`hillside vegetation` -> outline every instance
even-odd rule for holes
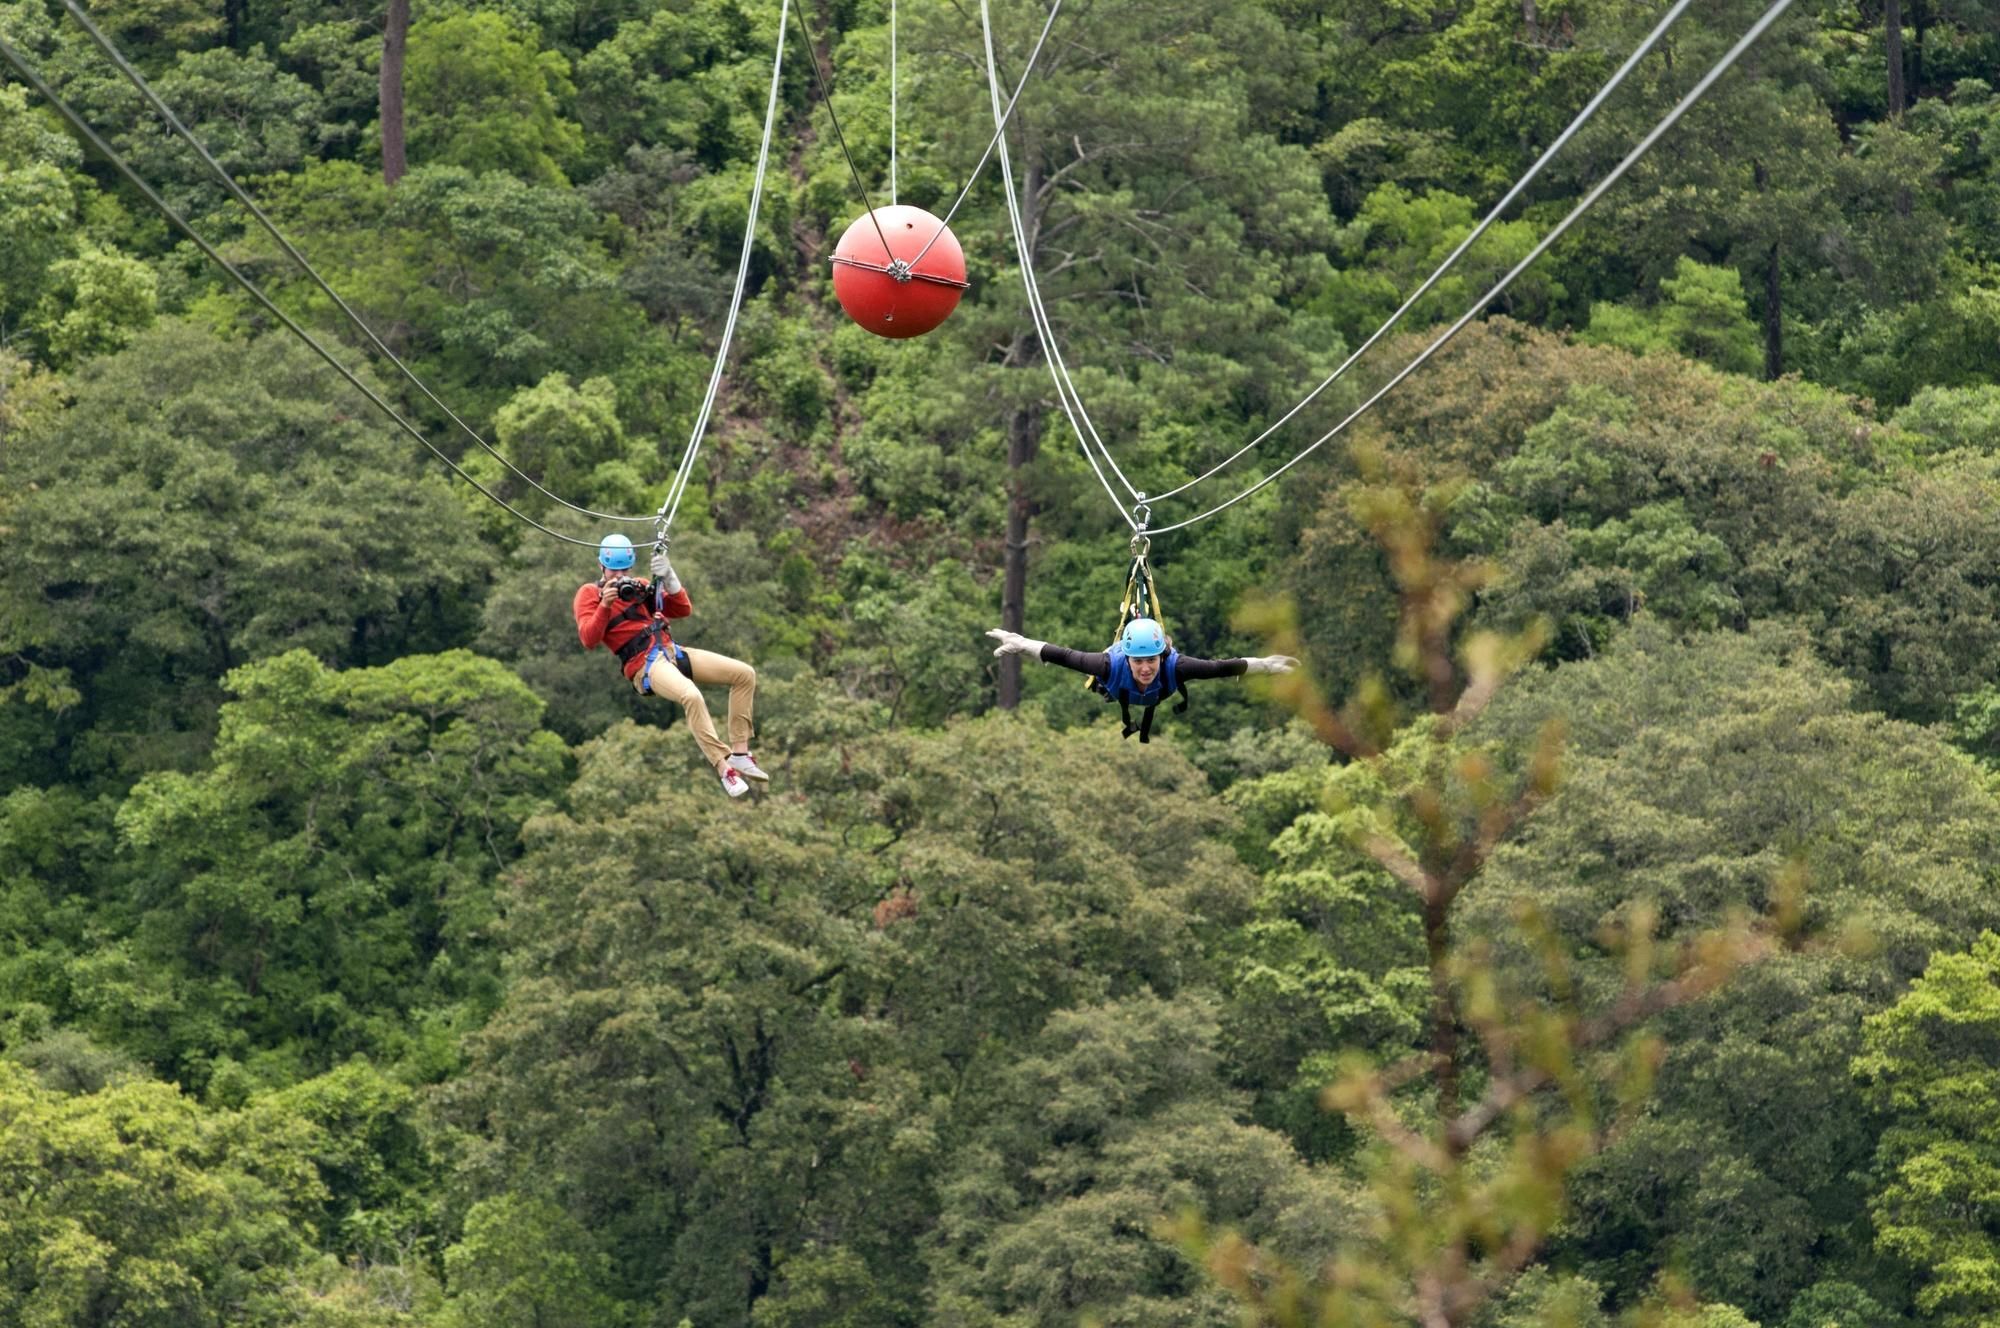
[[[828,255],[862,207],[795,27],[736,343],[671,545],[696,609],[680,638],[757,665],[760,797],[726,799],[669,704],[635,696],[570,620],[592,550],[547,539],[455,478],[201,256],[17,78],[0,89],[0,1323],[46,1328],[1200,1328],[1312,1325],[1970,1328],[2000,1322],[2000,13],[1988,0],[1801,0],[1628,177],[1433,362],[1275,485],[1152,547],[1167,627],[1192,656],[1299,655],[1298,675],[1204,682],[1142,747],[1072,672],[992,657],[1011,558],[1029,637],[1102,649],[1128,568],[1127,530],[1058,407],[991,166],[954,219],[973,285],[937,333],[892,343],[849,324],[832,298]],[[764,0],[102,0],[90,14],[388,346],[512,466],[585,509],[647,514],[668,494],[715,358],[746,222],[780,6]],[[1655,0],[1066,0],[1009,131],[1027,229],[1064,358],[1131,484],[1171,491],[1270,426],[1391,314],[1573,116],[1666,8]],[[591,545],[604,533],[481,450],[358,336],[53,0],[7,0],[0,34],[220,251],[519,513]],[[1330,429],[1518,260],[1763,10],[1704,0],[1390,339],[1247,458],[1154,512],[1162,525],[1229,497]],[[896,12],[898,199],[945,211],[993,132],[976,7],[908,0]],[[878,203],[891,168],[888,0],[808,0],[848,148]],[[994,11],[1002,87],[1013,87],[1048,10],[1007,0]],[[384,110],[382,58],[404,42],[400,109]]]

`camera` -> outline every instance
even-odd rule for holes
[[[639,600],[647,593],[649,588],[646,582],[640,579],[631,577],[620,577],[613,584],[617,596],[621,601],[630,602]]]

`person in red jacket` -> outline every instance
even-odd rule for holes
[[[747,780],[768,781],[749,750],[757,675],[749,664],[713,652],[683,648],[673,641],[668,620],[689,616],[692,604],[662,546],[651,559],[652,582],[629,576],[636,557],[631,541],[622,534],[611,534],[599,544],[600,578],[579,588],[572,603],[580,641],[586,650],[602,646],[617,654],[626,676],[641,694],[658,694],[681,705],[697,742],[731,798],[747,792]],[[720,741],[698,684],[726,684],[730,689],[728,717],[729,745]]]

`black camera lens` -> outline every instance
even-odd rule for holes
[[[645,593],[646,587],[644,582],[635,578],[625,577],[618,580],[616,584],[617,595],[623,601],[629,602],[637,600]]]

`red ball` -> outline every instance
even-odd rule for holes
[[[850,318],[868,331],[887,338],[911,338],[934,330],[951,315],[968,285],[963,249],[939,219],[919,207],[900,205],[879,208],[850,224],[832,255],[834,295]]]

